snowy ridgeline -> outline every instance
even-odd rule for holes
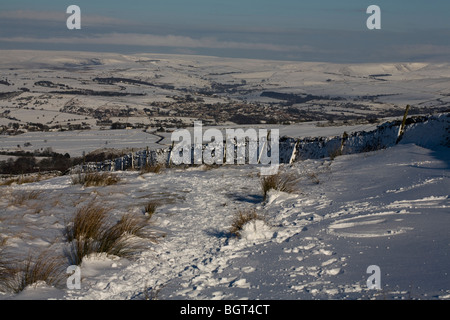
[[[299,140],[291,138],[286,138],[280,144],[280,149],[292,152],[294,146],[297,142],[297,155],[295,160],[316,159],[328,157],[340,154],[352,154],[373,151],[387,148],[395,145],[397,140],[401,121],[385,122],[372,131],[365,131],[357,132],[344,136],[307,138]],[[414,143],[423,147],[433,147],[441,145],[450,146],[450,113],[445,113],[426,117],[420,117],[407,119],[405,129],[400,143]],[[287,158],[281,158],[281,150],[280,152],[280,161],[285,162]]]
[[[378,150],[390,147],[396,144],[401,121],[385,122],[372,131],[362,131],[340,136],[327,137],[295,138],[284,136],[279,139],[279,163],[288,163],[301,160],[326,158],[344,154],[352,154]],[[407,120],[401,143],[414,143],[422,147],[445,146],[450,146],[450,112],[432,116],[411,118]],[[171,152],[172,147],[151,150],[147,149],[128,154],[118,158],[97,163],[88,163],[72,168],[71,172],[98,171],[119,171],[132,168],[139,169],[147,165],[173,165]],[[239,158],[237,150],[240,144],[235,144],[235,159],[236,163],[248,162],[248,143],[245,144],[246,152],[245,159]],[[194,148],[192,146],[191,159],[193,163]],[[270,142],[268,150],[270,155]],[[227,143],[223,143],[224,149]],[[204,151],[207,145],[203,145]],[[225,148],[222,154],[226,154]]]

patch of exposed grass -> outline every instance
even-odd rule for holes
[[[87,239],[98,239],[106,220],[107,209],[103,206],[95,203],[91,201],[90,203],[77,210],[77,211],[70,225],[66,227],[65,231],[67,240],[70,242],[74,240]]]
[[[144,209],[144,214],[150,219],[156,211],[158,205],[159,204],[154,201],[149,201],[149,202],[145,204]]]
[[[95,241],[92,239],[86,239],[75,239],[70,242],[64,249],[64,254],[67,258],[70,265],[80,265],[85,257],[97,251],[95,245]]]
[[[10,178],[12,179],[7,179],[0,181],[0,186],[9,186],[15,183],[17,183],[17,178]]]
[[[203,164],[199,167],[204,171],[207,171],[219,168],[223,167],[221,166],[223,165],[219,164],[213,163],[215,164]]]
[[[87,173],[80,173],[72,176],[72,184],[80,184],[86,187],[97,186],[105,186],[117,184],[121,180],[118,176],[112,173],[108,172],[89,172]]]
[[[0,186],[9,186],[13,184],[17,184],[18,185],[37,182],[49,179],[58,175],[54,174],[45,174],[47,175],[41,174],[36,174],[34,175],[25,175],[7,179],[0,181]]]
[[[241,235],[240,233],[243,228],[244,225],[251,221],[258,220],[266,221],[265,217],[257,212],[257,211],[253,209],[248,209],[250,210],[241,210],[237,212],[233,218],[231,227],[229,231],[232,236],[240,237]]]
[[[9,281],[14,274],[14,271],[12,267],[11,268],[11,263],[9,257],[6,253],[5,246],[6,248],[6,243],[7,239],[5,237],[4,239],[0,239],[0,290],[2,290],[7,289]]]
[[[319,184],[320,183],[320,179],[319,181],[317,174],[313,172],[309,172],[311,173],[307,173],[308,178],[315,184]]]
[[[18,185],[27,183],[31,183],[35,182],[40,181],[39,177],[35,176],[23,176],[19,177],[18,177],[6,179],[0,182],[0,186],[9,186],[13,184],[17,184]]]
[[[43,192],[39,190],[35,190],[33,191],[29,191],[15,192],[12,196],[12,198],[10,202],[10,205],[14,205],[16,206],[23,205],[26,201],[31,200],[37,200],[42,193]]]
[[[151,173],[155,173],[157,174],[162,172],[164,168],[165,168],[163,164],[155,164],[153,165],[147,164],[141,168],[140,173],[141,174]]]
[[[297,185],[299,178],[295,175],[284,172],[279,172],[275,174],[267,176],[262,176],[260,180],[262,192],[263,192],[263,201],[265,201],[267,197],[267,193],[271,190],[277,190],[290,193],[297,191]]]
[[[131,214],[124,214],[120,219],[115,225],[110,228],[115,233],[122,235],[126,234],[131,235],[142,238],[146,238],[147,236],[145,229],[148,225],[148,218],[144,217],[139,217],[135,215]]]
[[[16,268],[10,268],[7,276],[3,283],[4,288],[15,293],[19,293],[29,286],[34,285],[40,282],[44,282],[48,285],[53,286],[59,286],[64,278],[64,265],[59,258],[52,256],[45,252],[36,256],[30,255],[23,261],[19,263]]]
[[[71,264],[80,265],[85,256],[96,253],[105,253],[109,255],[129,258],[142,248],[142,239],[138,242],[138,238],[152,238],[144,231],[148,225],[148,219],[141,216],[135,216],[131,214],[125,214],[115,223],[107,223],[107,209],[98,204],[91,203],[79,209],[75,215],[73,221],[66,229],[66,238],[69,243],[65,250],[65,254],[68,258]]]
[[[101,237],[97,240],[96,247],[96,253],[104,253],[115,256],[129,258],[133,256],[142,246],[132,234],[128,232],[128,228],[134,228],[135,226],[125,224],[128,222],[123,222],[119,221],[118,223],[112,226],[105,229],[102,233]],[[138,230],[134,230],[138,232]]]

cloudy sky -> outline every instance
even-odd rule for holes
[[[306,61],[345,62],[439,61],[450,62],[450,1],[446,0],[286,0],[271,1],[265,0],[132,0],[128,1],[82,0],[17,0],[0,2],[0,49],[26,49],[103,51],[125,53],[145,52],[194,54],[249,58]],[[69,5],[78,5],[81,10],[81,30],[67,30],[66,21],[70,15],[65,12]],[[369,30],[365,24],[370,15],[365,12],[373,3],[381,8],[381,30]]]

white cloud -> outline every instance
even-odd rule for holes
[[[246,50],[257,50],[279,52],[315,52],[314,48],[310,46],[303,46],[281,45],[266,43],[256,43],[233,41],[223,41],[213,37],[208,37],[194,38],[185,36],[171,35],[158,35],[134,33],[111,33],[107,34],[100,34],[88,36],[55,37],[45,38],[21,37],[1,37],[0,41],[22,43],[41,43],[64,44],[78,44],[113,45],[136,46],[168,47],[183,48],[235,49]],[[81,31],[73,31],[74,33]]]
[[[64,25],[67,19],[70,15],[63,11],[38,11],[19,10],[15,11],[8,11],[0,12],[0,19],[6,19],[35,21],[60,22]],[[87,14],[82,11],[82,24],[86,26],[114,25],[123,25],[130,24],[130,21],[104,16]]]
[[[446,45],[423,44],[417,44],[415,45],[397,45],[393,46],[393,50],[397,53],[401,55],[410,56],[410,55],[414,56],[418,56],[431,55],[429,56],[438,55],[450,55],[450,46]]]

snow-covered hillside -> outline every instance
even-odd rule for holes
[[[415,135],[406,135],[400,144],[377,151],[344,155],[334,158],[310,159],[281,166],[281,171],[298,179],[293,192],[270,191],[264,202],[260,183],[259,168],[247,165],[212,168],[203,167],[166,169],[159,173],[117,172],[121,179],[118,184],[101,187],[84,187],[72,184],[71,176],[63,176],[30,184],[1,186],[0,215],[0,237],[6,240],[3,251],[20,260],[25,259],[29,252],[38,253],[47,250],[57,256],[62,256],[65,243],[63,230],[77,209],[93,201],[108,209],[109,218],[119,217],[126,213],[143,215],[144,204],[156,200],[159,204],[148,225],[158,237],[156,242],[141,241],[145,247],[132,259],[101,255],[86,257],[81,264],[81,289],[67,289],[64,282],[61,286],[50,286],[42,282],[28,287],[19,293],[1,292],[0,299],[147,299],[318,299],[450,299],[450,237],[449,228],[450,148],[421,139],[420,132],[440,140],[448,138],[448,132],[437,131],[431,126],[425,126]],[[245,224],[239,238],[229,233],[236,212],[251,208],[266,218]],[[369,289],[367,268],[374,265],[380,268],[381,290]],[[33,197],[19,197],[33,193]]]
[[[212,125],[273,123],[282,124],[292,124],[307,121],[331,121],[355,119],[375,121],[380,118],[402,115],[406,104],[413,105],[410,114],[426,114],[447,111],[450,104],[449,78],[450,63],[408,63],[344,64],[238,59],[182,55],[144,54],[125,55],[110,53],[49,51],[1,50],[0,72],[0,127],[14,131],[12,124],[20,125],[22,131],[32,130],[36,123],[47,126],[52,130],[74,130],[80,126],[95,129],[110,127],[112,123],[130,124],[137,127],[168,128],[192,125],[195,120],[209,121]]]

